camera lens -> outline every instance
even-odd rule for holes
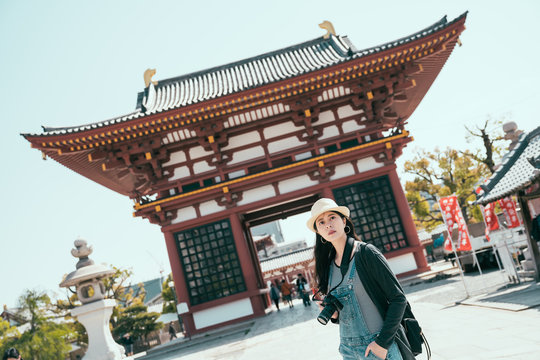
[[[336,310],[336,307],[332,304],[327,304],[323,309],[318,316],[317,319],[321,324],[326,325]]]
[[[325,307],[323,309],[320,313],[317,318],[317,319],[321,324],[326,325],[334,313],[343,309],[343,304],[334,296],[329,294],[325,298],[322,305]]]

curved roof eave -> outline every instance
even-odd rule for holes
[[[332,66],[347,61],[364,57],[402,45],[427,36],[451,25],[466,17],[467,11],[451,22],[447,22],[446,15],[435,23],[423,29],[408,36],[380,45],[361,50],[357,50],[347,36],[330,36],[329,40],[322,37],[246,59],[176,77],[158,81],[155,91],[160,90],[161,97],[146,107],[142,104],[148,98],[147,94],[152,84],[142,92],[138,93],[136,110],[128,114],[102,121],[78,126],[62,127],[50,127],[42,126],[43,130],[42,134],[28,133],[20,134],[27,139],[31,137],[62,135],[90,130],[124,122],[185,106],[183,100],[186,96],[184,92],[176,90],[185,88],[189,90],[192,86],[187,85],[193,83],[199,87],[201,94],[205,94],[204,82],[207,76],[216,76],[221,86],[221,92],[228,95],[248,90]],[[290,61],[299,62],[298,58],[292,54],[300,50],[307,50],[311,55],[319,58],[321,64],[316,64],[311,62],[296,66],[301,70],[288,72],[284,77],[277,78],[272,74],[283,72],[278,64],[282,62],[283,55],[291,55]],[[266,79],[238,89],[236,84],[243,79],[242,75],[237,75],[238,79],[233,77],[235,73],[249,64],[258,69],[259,74],[250,74],[253,79]],[[194,104],[217,98],[216,92],[211,96],[194,96],[188,104]],[[261,67],[254,66],[262,60],[268,68],[268,73],[261,77]],[[174,94],[169,93],[174,90]]]

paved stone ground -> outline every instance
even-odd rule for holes
[[[528,359],[540,359],[540,299],[540,285],[532,282],[506,286],[504,275],[497,271],[486,272],[482,277],[478,273],[464,276],[470,296],[466,294],[462,279],[458,272],[448,266],[442,271],[404,281],[404,287],[415,314],[422,326],[432,348],[432,360],[501,359],[509,360]],[[311,359],[338,359],[339,331],[336,325],[330,324],[323,326],[315,320],[319,310],[316,306],[304,307],[300,300],[295,300],[295,307],[270,312],[264,317],[231,327],[225,331],[198,337],[189,341],[182,339],[163,345],[161,350],[135,355],[141,359],[172,360],[176,359],[191,360],[215,359],[236,360],[292,359],[296,358]],[[426,359],[424,354],[417,359]]]

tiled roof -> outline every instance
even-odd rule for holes
[[[313,247],[308,248],[297,251],[284,255],[279,256],[266,260],[260,261],[262,273],[270,272],[274,271],[274,270],[290,266],[307,261],[313,260]]]
[[[158,296],[160,296],[162,291],[161,287],[162,279],[158,278],[142,282],[145,291],[145,295],[144,302],[146,304],[154,299]],[[141,289],[139,286],[140,282],[136,284],[130,286],[134,291],[134,295],[138,295]]]
[[[312,71],[336,64],[350,57],[354,51],[347,37],[332,36],[328,39],[317,39],[284,49],[234,63],[168,80],[160,81],[156,87],[152,85],[146,89],[139,104],[149,114],[180,107],[212,99],[253,88],[300,75]]]
[[[515,193],[529,186],[536,180],[540,179],[540,149],[540,127],[539,127],[527,134],[522,134],[518,143],[512,151],[506,154],[501,165],[484,186],[484,193],[478,197],[477,203],[483,204],[487,204]]]
[[[327,40],[322,37],[296,45],[236,62],[174,78],[159,81],[157,85],[152,84],[138,95],[136,111],[123,116],[96,123],[72,127],[63,127],[59,128],[43,127],[44,133],[38,135],[58,135],[84,131],[120,123],[153,114],[213,99],[291,78],[347,61],[367,56],[414,41],[438,31],[462,19],[468,13],[465,13],[451,22],[447,22],[446,16],[434,24],[420,31],[406,37],[377,46],[358,51],[346,36],[330,36]],[[23,134],[30,136],[35,136],[39,134]]]

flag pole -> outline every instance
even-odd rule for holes
[[[508,246],[508,241],[505,237],[504,242],[504,243],[508,253],[511,254],[510,256],[515,276],[513,276],[511,277],[515,279],[514,282],[515,284],[516,280],[519,285],[521,283],[516,266],[515,262],[514,261],[513,253],[510,250]],[[514,234],[515,233],[511,232],[512,244],[513,246],[515,242],[514,238]]]
[[[469,240],[469,243],[471,248],[472,254],[474,260],[473,267],[475,262],[477,265],[481,279],[482,282],[484,286],[485,291],[488,287],[479,262],[476,253],[476,251],[471,240],[471,237],[469,232],[467,223],[465,221],[465,226],[464,230]],[[460,205],[460,210],[463,220],[465,220],[464,216],[463,215],[463,211]],[[485,220],[484,214],[482,214],[483,216],[485,226],[486,225]],[[457,200],[457,195],[453,194],[456,198]],[[461,243],[461,238],[460,241]]]
[[[500,271],[503,271],[503,268],[499,260],[498,252],[493,241],[491,241],[491,240],[488,233],[490,232],[489,229],[485,214],[485,208],[483,205],[479,205],[482,213],[483,217],[484,224],[486,228],[485,232],[486,238],[491,244],[492,251],[495,256],[496,261]],[[499,230],[501,226],[499,223]],[[493,207],[493,213],[495,209]]]
[[[473,255],[474,261],[476,264],[479,270],[480,275],[485,285],[485,280],[483,276],[482,270],[476,254],[475,249],[473,246],[471,239],[470,233],[469,233],[467,224],[465,222],[465,228],[464,230],[467,234],[471,246],[471,250]],[[462,211],[460,207],[460,209],[461,213]],[[462,217],[463,217],[463,213],[462,213]],[[484,223],[485,225],[485,221],[484,219]]]
[[[460,275],[467,297],[470,297],[470,295],[467,287],[466,284],[463,272],[460,262],[460,260],[455,249],[452,239],[452,229],[449,228],[447,222],[446,218],[443,211],[442,212],[440,201],[440,199],[437,195],[437,201],[439,205],[439,209],[441,213],[444,222],[447,229],[449,239],[451,247],[455,257],[460,273]],[[443,246],[444,248],[444,243]]]
[[[484,290],[487,290],[488,288],[485,277],[484,276],[479,262],[476,253],[475,249],[473,246],[472,241],[470,242],[471,246],[471,249],[473,253],[473,257],[478,267],[482,282],[484,285]],[[485,237],[489,229],[487,221],[486,222],[485,210],[484,206],[480,205],[484,224],[486,230],[485,231],[484,235]],[[471,239],[470,235],[468,231],[468,226],[466,226],[465,231],[467,232],[467,236]],[[493,245],[493,241],[492,243],[488,236],[487,238],[488,242],[491,242],[492,251],[494,251]],[[500,265],[497,258],[497,262],[500,269]],[[497,256],[495,253],[495,251],[493,255]],[[493,211],[494,213],[494,208]]]

